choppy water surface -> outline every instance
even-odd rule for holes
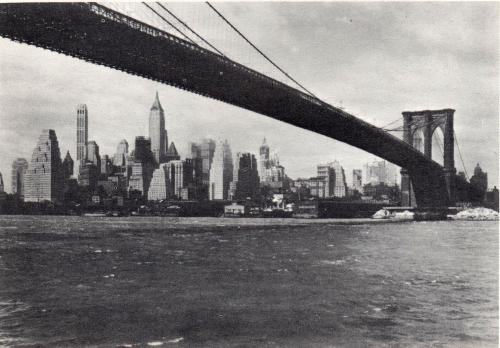
[[[191,347],[250,346],[315,347],[334,346],[415,346],[492,347],[498,345],[498,222],[436,222],[341,225],[331,223],[292,225],[282,220],[179,219],[173,218],[106,218],[3,216],[0,220],[0,346],[99,347],[180,346]]]

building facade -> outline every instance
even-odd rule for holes
[[[233,166],[230,146],[227,141],[221,142],[216,146],[210,171],[209,198],[211,200],[224,200],[228,198],[229,187],[233,177]]]
[[[11,192],[19,198],[24,200],[25,184],[25,176],[27,172],[28,168],[28,163],[26,159],[22,158],[18,158],[13,161],[12,165],[11,180]]]
[[[165,155],[165,162],[175,161],[176,160],[180,160],[180,156],[178,153],[174,143],[172,142],[168,148],[168,149]]]
[[[67,180],[73,175],[74,171],[74,162],[68,150],[62,164],[63,176],[65,181]]]
[[[101,167],[101,158],[99,152],[99,148],[98,144],[94,141],[89,141],[87,144],[87,161],[91,162],[92,163],[100,169]]]
[[[360,169],[354,169],[353,171],[352,184],[352,188],[360,193],[363,193],[362,174],[362,170]]]
[[[270,188],[272,192],[280,192],[284,189],[287,184],[285,173],[285,168],[280,164],[279,160],[279,156],[275,153],[272,155],[270,155],[270,149],[264,137],[263,143],[259,149],[259,169],[260,185],[265,186]]]
[[[312,195],[318,197],[323,198],[334,197],[335,193],[336,173],[330,164],[321,164],[317,166],[317,178],[312,178],[315,185],[310,185],[311,193]],[[319,183],[320,180],[323,183]],[[315,183],[318,182],[318,184]]]
[[[260,183],[256,159],[254,155],[249,153],[237,153],[233,162],[233,179],[230,184],[228,196],[229,200],[257,200],[260,195]]]
[[[334,160],[331,164],[331,165],[335,172],[335,181],[334,196],[342,198],[342,197],[346,197],[347,193],[347,187],[344,169],[343,168],[337,160]]]
[[[33,151],[32,156],[25,179],[25,201],[30,202],[38,202],[45,201],[58,202],[62,201],[63,197],[64,180],[62,170],[62,165],[59,146],[56,134],[54,130],[44,129],[40,136],[37,144]]]
[[[125,166],[127,157],[128,156],[129,148],[128,142],[124,139],[122,139],[117,146],[116,152],[113,157],[113,165],[119,167]]]
[[[83,163],[86,161],[87,157],[88,129],[88,110],[86,104],[79,104],[77,107],[77,160],[79,163]]]
[[[169,176],[169,164],[161,164],[159,168],[154,171],[148,192],[148,200],[152,201],[169,199],[171,196],[171,188]]]
[[[187,159],[184,161],[180,160],[176,160],[168,162],[167,164],[169,172],[168,172],[170,183],[170,191],[175,198],[184,200],[191,199],[194,193],[193,172],[193,163],[191,159]],[[191,191],[191,195],[189,195],[189,191]]]

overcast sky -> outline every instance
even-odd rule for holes
[[[217,7],[258,46],[293,76],[321,98],[375,125],[382,126],[400,117],[403,110],[455,108],[455,129],[469,176],[477,162],[488,172],[490,188],[498,183],[499,70],[498,51],[499,6],[497,2],[410,3],[216,3]],[[248,111],[188,93],[168,86],[38,48],[0,38],[0,170],[9,193],[11,162],[18,157],[29,159],[42,129],[49,128],[56,130],[63,158],[68,149],[76,160],[76,105],[86,103],[89,110],[89,139],[99,143],[101,154],[113,154],[119,141],[124,138],[132,145],[136,135],[146,135],[149,112],[157,90],[166,113],[166,128],[182,157],[188,156],[188,142],[208,136],[216,139],[228,139],[234,151],[248,151],[256,154],[265,135],[272,150],[277,150],[288,175],[294,178],[314,175],[316,164],[338,159],[346,169],[347,181],[351,184],[352,170],[375,158],[370,154],[331,139],[308,132]],[[209,16],[205,4],[168,5],[230,57],[277,77],[274,71],[226,30],[218,18]],[[456,150],[456,170],[464,170]],[[138,17],[140,4],[135,5]]]

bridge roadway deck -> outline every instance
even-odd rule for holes
[[[447,193],[442,167],[406,143],[388,133],[341,110],[235,62],[134,19],[94,3],[38,3],[18,4],[0,4],[0,36],[37,46],[153,80],[253,111],[310,131],[341,141],[381,157],[408,170],[412,180],[417,201],[420,206],[447,206]]]

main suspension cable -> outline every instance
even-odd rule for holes
[[[261,55],[270,63],[288,78],[296,84],[301,88],[307,93],[319,101],[322,102],[322,101],[306,88],[292,77],[275,63],[265,54],[258,48],[227,19],[212,5],[207,1],[206,4],[225,22],[241,37]]]
[[[459,154],[460,159],[462,164],[462,166],[464,170],[467,180],[469,180],[469,177],[464,163],[463,159],[458,142],[455,131],[453,131],[453,136],[455,143],[456,143]]]
[[[146,3],[147,2],[143,2],[141,3],[147,7],[158,16],[171,27],[180,34],[187,40],[193,44],[197,46],[200,46],[197,44],[189,37],[181,31],[173,24],[168,20],[160,14],[153,8]]]
[[[178,17],[170,10],[163,5],[159,2],[157,2],[158,5],[169,14],[190,31],[197,37],[214,50],[222,56],[227,58],[224,54],[205,39],[195,31],[191,27]]]

